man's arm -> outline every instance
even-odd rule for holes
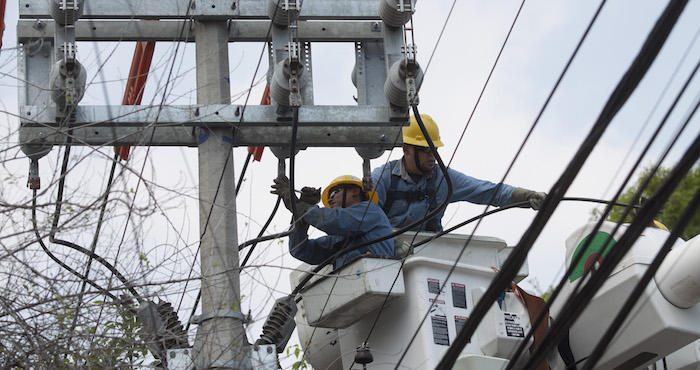
[[[335,252],[332,248],[337,241],[334,237],[326,236],[315,239],[308,239],[308,229],[309,225],[305,222],[301,222],[298,230],[289,236],[289,251],[292,256],[304,262],[314,265],[320,264],[332,256]]]
[[[478,204],[491,204],[499,207],[511,204],[511,195],[515,187],[505,184],[497,184],[489,181],[477,179],[452,169],[447,169],[453,184],[453,191],[452,202],[461,201],[466,201]],[[446,184],[443,184],[444,188],[446,189]]]
[[[304,221],[325,232],[329,235],[334,235],[346,237],[365,233],[375,227],[379,220],[380,215],[367,207],[376,207],[377,205],[367,201],[345,208],[340,208],[332,209],[328,208],[310,207],[303,217]]]

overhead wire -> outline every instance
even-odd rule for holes
[[[632,310],[643,293],[649,283],[656,273],[676,241],[678,240],[682,232],[694,216],[700,206],[700,189],[698,189],[693,197],[686,207],[675,226],[657,254],[623,305],[617,313],[613,321],[601,338],[586,362],[582,370],[589,370],[593,369],[604,353],[616,333],[622,325],[629,317]]]
[[[634,242],[653,219],[670,195],[700,156],[700,136],[697,136],[694,141],[678,163],[664,183],[654,195],[642,208],[610,251],[599,267],[582,288],[580,293],[568,299],[549,330],[542,343],[534,352],[525,366],[537,362],[548,355],[549,350],[558,343],[564,333],[587,306],[593,296],[603,284],[613,270],[632,246]]]
[[[469,320],[445,354],[437,366],[437,370],[444,370],[452,367],[458,356],[473,334],[477,326],[498,296],[510,283],[524,261],[529,251],[554,211],[556,207],[592,150],[613,118],[632,93],[650,66],[681,13],[687,1],[671,1],[655,26],[638,55],[615,89],[589,134],[560,178],[551,190],[540,210],[514,250],[510,255],[479,302],[475,305]]]
[[[91,242],[90,251],[95,254],[96,248],[105,214],[114,177],[118,156],[115,155],[108,178],[106,188],[103,194],[103,198],[92,243]],[[78,298],[72,325],[70,330],[71,334],[75,329],[79,315],[79,312],[82,305],[84,295],[87,285],[87,283],[83,280]],[[93,259],[91,255],[88,260],[84,275],[89,278]]]
[[[647,144],[642,150],[638,156],[638,158],[619,188],[613,199],[619,199],[626,183],[628,184],[635,172],[635,169],[639,167],[643,159],[650,149],[655,138],[657,138],[672,113],[693,79],[700,66],[700,60],[681,88],[651,137]],[[592,238],[582,246],[581,252],[574,257],[569,267],[550,296],[550,298],[545,307],[547,309],[551,306],[561,292],[568,277],[572,272],[574,268],[581,260],[592,243]],[[652,171],[647,179],[639,188],[639,189],[633,197],[634,204],[639,199],[643,190],[651,180],[652,176],[658,169],[660,164],[670,149],[669,147]],[[602,213],[599,220],[593,229],[598,230],[611,210],[610,205]],[[541,321],[547,319],[545,316],[546,311],[543,310],[532,327],[537,327]],[[621,221],[631,212],[634,206],[627,204]],[[514,356],[515,360],[519,357],[523,351],[525,346],[523,342],[519,347]],[[684,129],[681,129],[676,135],[675,140],[679,138]],[[580,282],[574,290],[577,291],[580,286]],[[683,127],[687,127],[687,121]],[[615,204],[624,206],[624,204]],[[618,224],[615,230],[619,228]],[[603,244],[607,245],[608,241]],[[635,206],[639,208],[642,206]],[[528,337],[532,332],[531,330]]]
[[[37,241],[46,254],[56,263],[67,271],[81,279],[81,280],[86,282],[116,302],[120,302],[120,300],[110,292],[92,280],[73,269],[58,258],[53,254],[43,241],[43,237],[40,235],[37,223],[36,211],[36,207],[32,207],[32,218],[33,230],[37,238]],[[35,188],[34,191],[35,195],[32,200],[33,204],[36,204],[37,192]]]
[[[633,197],[633,200],[640,199],[643,192],[651,182],[654,175],[658,170],[661,164],[670,151],[674,144],[680,137],[692,118],[698,107],[700,101],[699,99],[692,111],[687,115],[686,119],[681,128],[676,134],[674,139],[661,156],[652,169],[648,176],[638,188]],[[630,210],[628,208],[620,217],[620,222],[610,234],[609,238],[603,243],[606,245],[612,241],[612,235],[615,235],[622,224],[622,221],[630,214]],[[669,109],[661,124],[665,123],[683,92],[692,78],[690,75],[686,84],[675,101]],[[580,288],[584,280],[582,279],[576,287],[575,292]],[[580,258],[572,262],[572,266],[578,263]],[[587,271],[583,278],[587,277],[590,271]],[[586,255],[585,250],[580,253],[580,255]],[[650,142],[648,146],[652,145]],[[571,273],[568,271],[567,275]]]
[[[56,238],[56,233],[58,229],[58,224],[60,217],[63,200],[63,195],[66,177],[67,173],[68,159],[70,155],[70,134],[69,134],[59,179],[57,192],[56,205],[53,217],[52,226],[49,235],[49,240],[53,243],[68,247],[87,255],[91,258],[99,262],[118,277],[129,291],[136,297],[140,297],[137,291],[135,291],[128,280],[112,265],[100,256],[89,250],[74,243]],[[36,199],[36,193],[32,203],[35,205]],[[31,208],[35,211],[35,206]],[[62,264],[63,267],[68,265]]]

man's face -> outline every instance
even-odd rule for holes
[[[436,164],[436,160],[432,152],[429,147],[413,146],[414,152],[414,156],[418,158],[417,164],[419,168],[418,169],[424,174],[431,173]]]
[[[329,202],[329,208],[333,209],[342,207],[343,197],[343,196],[345,192],[345,188],[341,187],[337,187],[330,192],[329,195],[328,204]]]

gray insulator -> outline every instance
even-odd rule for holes
[[[397,106],[404,107],[408,106],[406,80],[407,76],[410,75],[415,78],[416,89],[422,84],[423,72],[417,62],[412,68],[406,68],[406,60],[404,59],[393,64],[390,70],[384,85],[384,92],[389,102]]]
[[[82,16],[84,9],[84,0],[49,0],[49,9],[51,17],[58,23],[62,25],[73,25]]]
[[[290,93],[300,94],[305,87],[308,81],[308,77],[302,64],[298,63],[296,68],[292,71],[290,67],[291,63],[289,59],[285,59],[276,65],[270,84],[270,93],[271,99],[281,106],[290,106]],[[290,76],[294,76],[295,81],[297,84],[299,91],[291,91],[290,86]]]
[[[287,10],[283,9],[284,0],[268,0],[266,9],[268,17],[272,20],[274,24],[281,26],[288,26],[291,22],[295,22],[299,16],[299,9],[297,4],[295,9]]]
[[[356,152],[364,159],[375,159],[381,156],[385,151],[385,149],[378,148],[372,147],[355,147]]]
[[[409,5],[406,7],[410,9],[407,11],[401,12],[398,9],[399,2],[410,3],[410,0],[380,0],[378,12],[384,24],[391,27],[400,27],[407,23],[409,19],[410,20],[412,12]]]
[[[83,97],[85,89],[87,73],[85,68],[76,60],[72,65],[64,60],[60,60],[53,65],[49,77],[49,85],[51,98],[59,107],[76,106]]]
[[[165,355],[168,349],[189,348],[187,334],[179,320],[172,306],[169,302],[162,301],[157,304],[151,301],[142,301],[137,311],[137,316],[141,326],[139,334],[147,345],[152,354],[158,359],[167,363],[167,359]]]
[[[291,153],[290,152],[290,148],[288,147],[282,147],[277,146],[273,147],[270,147],[270,149],[275,156],[279,159],[281,160],[289,158]],[[298,146],[296,149],[295,147],[295,154],[296,154],[301,150]]]
[[[359,364],[365,365],[369,363],[373,362],[373,356],[371,352],[370,351],[369,347],[364,344],[362,346],[358,347],[356,353],[355,358],[355,362]]]
[[[43,143],[39,144],[35,143],[31,143],[33,144],[21,145],[21,150],[26,156],[32,160],[37,160],[43,157],[49,153],[52,147],[52,144]]]
[[[294,320],[297,310],[296,303],[293,296],[287,296],[277,300],[274,305],[263,328],[263,332],[260,338],[255,343],[259,345],[270,344],[275,344],[278,353],[283,352],[289,339],[296,325]]]

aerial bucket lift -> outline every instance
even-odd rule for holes
[[[410,246],[431,238],[433,233],[404,233],[395,239],[397,253],[406,258],[386,259],[362,257],[331,273],[311,281],[301,292],[302,299],[296,317],[300,342],[305,346],[308,359],[315,369],[349,369],[354,362],[357,348],[367,344],[373,356],[372,369],[393,369],[405,353],[402,362],[414,369],[433,369],[467,320],[471,311],[512,249],[501,239],[490,237],[449,234],[428,242],[412,250]],[[530,329],[530,321],[527,309],[516,293],[508,291],[492,308],[469,345],[465,347],[460,363],[484,366],[478,368],[501,368]],[[291,274],[292,286],[296,285],[306,274],[303,267]],[[528,275],[528,266],[523,266],[518,274],[518,281]]]
[[[399,361],[413,369],[434,369],[469,317],[472,310],[512,249],[503,240],[491,237],[448,234],[422,244],[435,235],[428,233],[406,233],[395,238],[398,257],[394,259],[360,258],[332,272],[328,270],[311,280],[302,291],[296,318],[299,338],[313,367],[317,369],[349,369],[358,364],[356,353],[370,350],[373,360],[368,369],[394,369]],[[667,369],[697,369],[699,364],[697,351],[700,335],[700,271],[696,268],[700,260],[700,237],[687,242],[679,239],[609,348],[596,365],[596,369],[645,369],[666,357]],[[581,367],[670,233],[650,226],[635,243],[569,332],[571,351]],[[526,335],[532,328],[531,314],[515,288],[503,294],[482,321],[455,365],[455,369],[503,369],[521,342],[527,340],[526,349],[533,339]],[[603,260],[606,253],[603,247],[594,243],[582,260],[580,269],[574,269],[562,293],[563,298],[555,302],[550,314],[555,318],[560,308],[556,302],[563,302],[585,271]],[[593,233],[595,224],[588,224],[575,231],[566,241],[568,264],[585,238],[594,237],[600,240],[614,229],[615,224],[607,222]],[[566,365],[555,350],[547,357],[551,369],[566,369]],[[291,273],[293,287],[307,275],[308,264]],[[516,276],[518,282],[529,274],[525,264]],[[615,239],[625,232],[624,226],[615,232]],[[530,356],[526,353],[518,361],[516,368]]]

